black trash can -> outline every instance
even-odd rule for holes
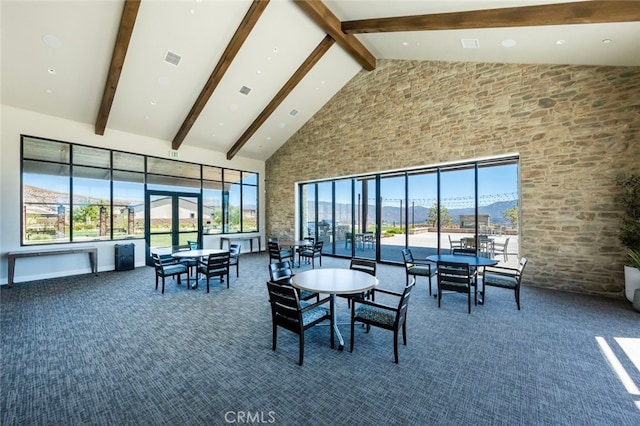
[[[133,243],[128,244],[115,244],[115,267],[116,271],[120,271],[133,270],[135,266],[134,258],[135,246]]]

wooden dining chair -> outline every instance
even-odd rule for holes
[[[486,286],[490,286],[513,290],[515,294],[515,300],[517,305],[517,309],[520,310],[520,289],[523,271],[527,263],[527,258],[522,257],[519,262],[518,267],[514,268],[502,266],[489,266],[485,267],[482,275],[483,291],[483,302],[486,302]]]
[[[314,326],[324,321],[329,320],[331,325],[329,328],[331,348],[335,346],[334,337],[334,326],[333,317],[330,310],[327,306],[330,302],[330,298],[326,297],[314,303],[302,306],[295,288],[269,281],[267,285],[272,316],[272,350],[275,351],[277,346],[277,335],[278,327],[284,328],[298,335],[299,337],[299,365],[303,365],[304,357],[304,339],[305,331]]]
[[[464,262],[453,262],[437,261],[437,267],[438,271],[437,290],[438,308],[441,307],[442,296],[444,291],[466,293],[468,297],[468,313],[471,313],[471,292],[474,291],[474,304],[477,305],[477,287],[475,277],[475,273],[471,271],[469,264]]]
[[[229,286],[230,252],[223,252],[221,253],[213,253],[208,256],[205,261],[199,261],[196,276],[196,283],[195,288],[197,288],[197,284],[200,272],[207,277],[207,293],[210,293],[210,277],[219,277],[221,282],[224,282],[224,277],[226,276],[227,289]]]
[[[366,325],[366,331],[368,332],[371,326],[393,331],[394,355],[394,361],[397,365],[399,361],[398,352],[398,342],[400,330],[402,329],[403,345],[407,345],[406,323],[407,310],[411,292],[415,286],[415,276],[409,285],[407,285],[402,293],[376,288],[372,289],[372,300],[368,300],[356,298],[352,299],[351,312],[351,322],[350,329],[351,333],[350,346],[350,352],[353,352],[354,345],[355,323],[358,322]],[[375,293],[391,296],[398,299],[398,304],[394,306],[374,301]]]
[[[152,258],[154,263],[155,273],[155,288],[157,291],[160,278],[162,281],[162,295],[165,291],[165,281],[166,277],[176,277],[179,286],[181,283],[181,274],[187,274],[187,283],[189,280],[189,275],[187,266],[181,263],[177,262],[173,259],[169,257],[162,257],[155,253],[152,253]]]

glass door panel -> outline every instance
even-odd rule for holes
[[[315,195],[316,184],[306,184],[302,186],[301,195],[301,238],[310,237],[317,238],[316,231],[316,193]]]
[[[468,248],[475,248],[475,233],[476,229],[475,210],[475,167],[471,167],[441,171],[441,185],[439,211],[440,219],[440,239],[441,253],[450,253],[452,249],[457,247]]]
[[[376,199],[376,182],[374,177],[369,177],[356,180],[355,185],[356,210],[355,233],[355,245],[357,257],[372,259],[376,259],[376,255],[378,244],[378,239],[376,221],[377,204]]]
[[[151,253],[167,254],[173,252],[179,245],[186,245],[188,241],[199,241],[200,214],[202,210],[200,195],[160,191],[147,191],[146,204],[146,217],[148,217],[146,242],[147,240],[147,264],[152,264]]]
[[[351,237],[353,226],[353,214],[352,179],[343,179],[335,182],[335,219],[333,223],[333,237],[335,241],[335,250],[336,254],[351,256]],[[327,243],[325,239],[325,251],[329,252],[326,248]]]
[[[406,245],[406,219],[407,217],[405,187],[405,174],[381,176],[380,183],[381,225],[380,246],[380,261],[403,262],[401,251]]]
[[[408,209],[409,223],[408,227],[409,231],[409,247],[416,259],[423,259],[430,255],[436,254],[438,249],[437,226],[437,173],[435,171],[410,174],[408,177]]]
[[[479,218],[488,217],[487,223],[479,223],[479,231],[482,254],[497,259],[500,265],[516,267],[519,259],[518,252],[518,224],[519,212],[518,207],[517,162],[507,164],[479,166],[478,171],[478,206]]]
[[[318,192],[317,217],[317,239],[324,241],[323,252],[327,253],[331,253],[331,244],[333,217],[333,182],[322,182],[317,185]]]

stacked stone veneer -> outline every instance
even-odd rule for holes
[[[640,67],[612,67],[429,62],[381,60],[373,72],[360,72],[266,162],[266,235],[294,235],[294,201],[296,182],[515,153],[519,154],[521,202],[520,255],[529,258],[524,284],[579,292],[622,297],[624,290],[623,266],[625,258],[618,236],[620,207],[615,203],[615,176],[621,173],[640,173]]]

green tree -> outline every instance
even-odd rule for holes
[[[510,221],[513,227],[517,227],[518,225],[518,203],[516,203],[512,208],[508,209],[503,212],[503,218],[508,221]]]
[[[440,210],[440,222],[441,226],[445,226],[451,224],[453,221],[453,219],[449,213],[447,208],[441,205]],[[437,222],[437,203],[434,203],[430,208],[428,214],[426,222],[428,225],[436,227]]]

